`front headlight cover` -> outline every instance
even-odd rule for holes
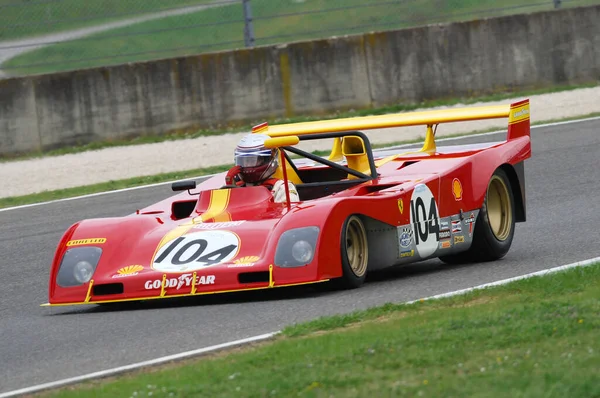
[[[98,247],[88,246],[84,247],[69,248],[64,254],[59,269],[56,280],[57,285],[64,287],[68,287],[79,286],[88,282],[92,277],[98,264],[100,257],[102,253],[102,249]]]
[[[281,267],[298,267],[307,265],[313,260],[315,252],[317,240],[320,229],[315,226],[292,229],[284,232],[279,239],[275,255],[275,265]]]

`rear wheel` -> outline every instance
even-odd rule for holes
[[[515,225],[515,213],[513,192],[507,174],[501,169],[497,169],[490,179],[482,207],[476,220],[472,245],[467,251],[452,255],[439,257],[442,261],[451,264],[457,264],[471,262],[480,262],[497,260],[505,256],[509,250],[513,240]]]
[[[362,285],[366,277],[368,260],[368,244],[366,230],[362,221],[358,216],[352,214],[345,222],[342,229],[342,234],[340,243],[342,264],[342,277],[338,280],[342,287],[347,288],[356,288]]]

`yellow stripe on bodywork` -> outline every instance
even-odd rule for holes
[[[231,221],[231,215],[226,210],[228,206],[230,198],[230,189],[211,190],[211,195],[208,208],[206,212],[199,216],[194,219],[194,223],[205,222],[213,218],[217,221]]]

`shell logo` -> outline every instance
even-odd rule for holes
[[[236,264],[246,264],[255,262],[259,260],[259,257],[257,256],[246,256],[235,260],[233,263]]]
[[[452,190],[456,201],[458,201],[462,200],[462,196],[463,192],[462,185],[459,179],[458,178],[454,178],[452,184]]]
[[[131,266],[124,267],[118,270],[116,274],[123,275],[132,275],[144,269],[144,267],[140,265],[129,265]]]

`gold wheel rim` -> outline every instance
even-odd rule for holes
[[[512,209],[508,189],[504,181],[499,176],[493,176],[488,186],[487,201],[487,213],[491,229],[494,235],[498,240],[503,241],[507,239],[510,233],[512,224]]]
[[[358,218],[352,217],[347,224],[346,229],[346,251],[350,267],[352,271],[358,278],[365,274],[367,268],[368,252],[366,233],[364,227]]]

